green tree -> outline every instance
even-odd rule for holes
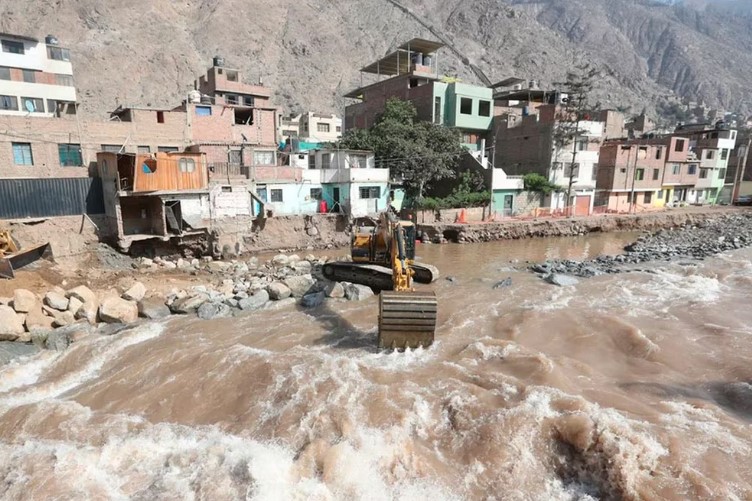
[[[412,103],[395,98],[387,100],[384,112],[378,117],[375,124],[369,129],[352,129],[347,131],[339,143],[339,147],[345,149],[365,149],[374,150],[377,167],[390,168],[392,176],[403,179],[405,188],[409,195],[420,199],[429,185],[437,181],[455,177],[455,169],[458,160],[464,151],[461,145],[459,135],[456,131],[445,126],[417,120],[417,111]]]
[[[536,191],[546,195],[556,191],[561,191],[561,187],[551,182],[544,176],[537,173],[529,173],[524,175],[523,179],[524,185],[524,189],[528,191]]]

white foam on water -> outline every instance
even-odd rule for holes
[[[34,403],[49,398],[54,398],[84,384],[97,376],[105,365],[119,356],[122,351],[132,346],[157,337],[163,333],[165,328],[164,324],[158,323],[148,323],[110,337],[103,337],[94,342],[96,352],[84,363],[77,369],[55,380],[27,388],[18,389],[0,396],[0,410],[4,407],[12,407]],[[29,370],[37,373],[32,376],[35,382],[39,380],[45,369],[52,367],[55,361],[60,362],[70,357],[78,357],[79,351],[75,345],[40,369],[39,367],[33,367]]]
[[[32,357],[25,357],[19,360],[14,360],[4,366],[0,366],[0,394],[7,391],[36,383],[42,373],[60,356],[60,352],[44,350]]]

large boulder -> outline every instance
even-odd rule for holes
[[[545,276],[544,279],[548,283],[559,286],[574,286],[579,282],[578,279],[572,276],[556,273],[552,273]]]
[[[56,310],[63,311],[67,310],[69,305],[69,299],[65,295],[55,291],[50,291],[46,293],[44,299],[44,303],[48,306]]]
[[[231,315],[231,308],[226,304],[219,302],[209,302],[209,301],[202,304],[197,310],[198,317],[204,320],[210,320],[208,319],[227,317]]]
[[[291,291],[292,296],[296,298],[301,298],[308,293],[311,292],[311,289],[315,283],[315,281],[311,275],[307,274],[307,275],[294,276],[285,278],[284,283]]]
[[[18,289],[14,290],[13,305],[14,310],[19,313],[28,313],[38,302],[36,295],[30,291],[25,289]]]
[[[296,272],[304,274],[311,273],[312,267],[311,262],[305,260],[296,261],[292,266]]]
[[[54,318],[45,314],[40,304],[37,304],[31,311],[27,313],[25,320],[26,329],[31,333],[40,332],[47,332],[53,329]]]
[[[68,307],[68,311],[72,313],[75,316],[83,305],[84,303],[82,302],[78,299],[74,297],[70,297],[72,298],[69,298]]]
[[[367,286],[359,284],[352,284],[350,283],[344,286],[345,296],[348,300],[355,301],[361,301],[373,296],[375,296],[371,288]]]
[[[99,317],[103,322],[112,323],[131,323],[137,320],[138,316],[138,308],[136,303],[117,297],[110,296],[104,299],[99,308]]]
[[[286,266],[290,261],[289,257],[283,254],[277,254],[279,255],[275,255],[272,259],[272,263],[276,266]]]
[[[40,348],[34,345],[10,342],[0,342],[0,366],[1,366],[17,358],[34,355],[40,351]]]
[[[287,298],[291,296],[292,292],[288,286],[281,282],[277,281],[270,284],[267,288],[269,295],[272,300],[279,300]]]
[[[326,293],[323,291],[319,291],[321,292],[310,293],[304,296],[301,300],[301,306],[308,308],[311,308],[319,306],[324,302],[326,298]]]
[[[25,334],[24,323],[23,317],[17,315],[13,308],[4,305],[0,305],[0,341],[15,341]]]
[[[92,325],[85,321],[81,321],[54,330],[48,333],[45,343],[45,347],[50,350],[61,351],[65,350],[71,343],[81,339],[89,335],[94,329]]]
[[[202,294],[191,296],[186,296],[175,300],[170,306],[170,310],[175,313],[184,314],[195,313],[200,306],[208,300],[207,296]]]
[[[54,314],[53,326],[58,327],[62,327],[74,323],[76,320],[74,315],[70,311],[64,311],[58,312]]]
[[[87,303],[88,302],[94,305],[98,306],[98,299],[95,293],[85,286],[82,285],[71,289],[67,292],[67,297],[74,297],[83,303]]]
[[[246,311],[251,311],[256,310],[263,307],[270,299],[269,294],[266,290],[260,290],[253,295],[239,301],[238,302],[238,306],[241,310]]]
[[[97,319],[98,308],[99,308],[98,300],[95,299],[94,301],[83,302],[74,315],[76,319],[83,319],[87,320],[91,324],[96,323]],[[75,298],[76,300],[81,301],[76,296]],[[72,296],[71,299],[74,299]]]
[[[271,301],[267,303],[264,307],[265,310],[278,310],[297,305],[297,299],[290,297],[276,301]]]
[[[126,300],[136,302],[141,301],[144,297],[146,293],[146,287],[140,282],[135,282],[131,287],[122,294],[122,298]]]
[[[140,316],[145,318],[154,320],[164,318],[170,315],[170,310],[163,298],[156,296],[152,296],[141,300],[138,304],[138,311]]]
[[[332,298],[345,298],[345,290],[342,284],[338,282],[330,282],[326,284],[325,289],[324,289],[327,297]]]

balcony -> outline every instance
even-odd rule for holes
[[[293,183],[302,181],[304,170],[299,168],[287,166],[247,166],[234,163],[214,163],[209,165],[210,177],[210,181],[220,182],[225,181],[229,183],[233,181],[243,181],[247,180],[258,183]]]

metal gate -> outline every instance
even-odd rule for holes
[[[104,205],[101,178],[50,178],[12,179],[2,178],[0,182],[0,219],[12,219],[63,216],[87,214],[104,214]]]

